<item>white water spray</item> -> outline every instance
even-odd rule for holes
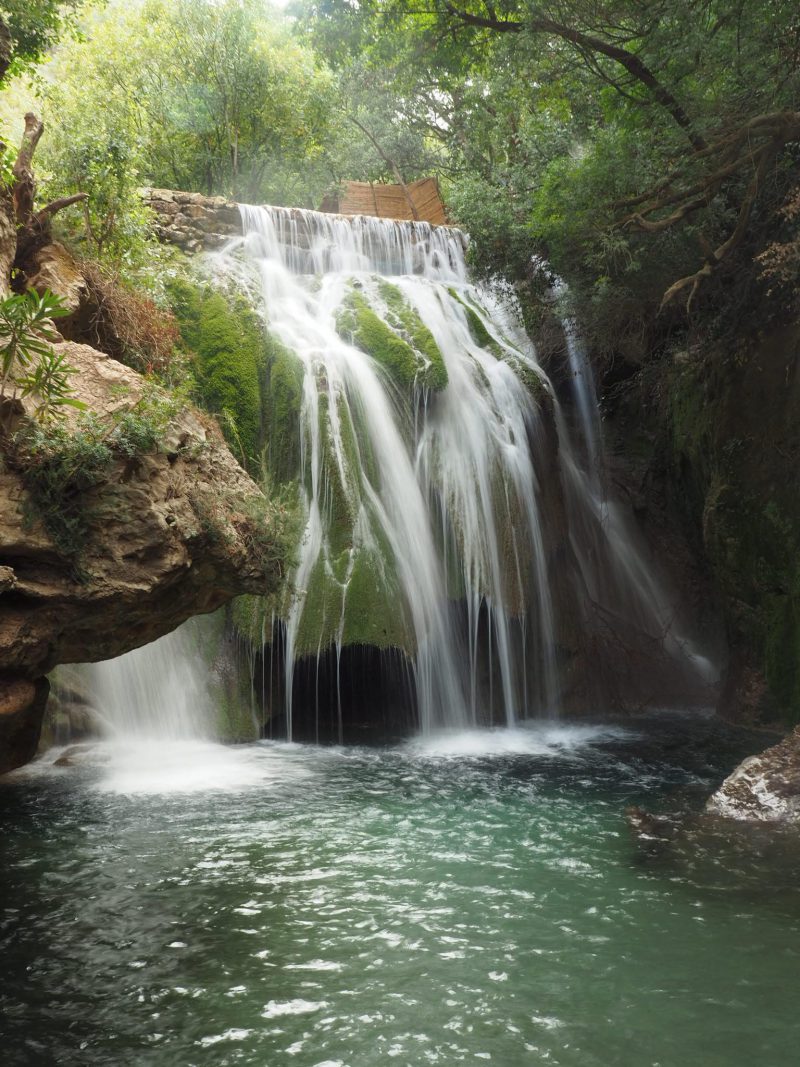
[[[212,738],[215,733],[215,710],[207,682],[207,671],[192,634],[194,624],[190,622],[156,641],[111,660],[85,665],[82,669],[106,737],[111,742],[154,744]]]

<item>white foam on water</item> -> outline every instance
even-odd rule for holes
[[[309,758],[310,747],[276,742],[231,745],[199,740],[157,741],[128,738],[124,740],[103,742],[49,749],[42,757],[7,776],[9,780],[80,777],[98,791],[123,795],[200,793],[217,791],[232,792],[280,786],[310,778],[313,773]]]
[[[560,725],[529,721],[516,727],[468,730],[442,730],[429,735],[415,738],[404,745],[402,750],[415,757],[438,759],[458,759],[468,757],[542,756],[557,758],[571,755],[596,744],[619,740],[630,740],[637,736],[636,732],[623,727],[611,725]]]
[[[108,762],[103,775],[96,787],[103,791],[123,794],[174,793],[239,790],[268,785],[274,772],[273,761],[262,758],[250,747],[227,746],[198,740],[161,742],[127,740],[124,744],[109,744],[106,748]]]

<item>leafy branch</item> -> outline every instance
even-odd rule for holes
[[[86,405],[72,396],[69,378],[74,369],[67,363],[64,354],[53,349],[53,343],[62,339],[52,326],[51,320],[69,314],[60,299],[48,290],[40,296],[31,290],[23,294],[9,296],[0,302],[0,401],[5,400],[9,386],[16,398],[18,390],[21,397],[34,396],[38,401],[34,410],[34,418],[40,422],[47,422],[66,406],[84,410]]]

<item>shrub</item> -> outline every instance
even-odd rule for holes
[[[90,492],[107,481],[115,460],[129,461],[158,450],[171,421],[185,398],[151,386],[133,406],[104,420],[92,413],[82,415],[75,426],[26,424],[5,446],[5,460],[18,472],[30,499],[31,509],[28,519],[40,518],[58,550],[71,564],[75,578],[82,578],[80,558],[90,538],[92,525],[97,516],[99,502]]]
[[[87,290],[86,304],[88,314],[73,333],[76,339],[92,344],[114,358],[145,374],[155,374],[167,382],[173,377],[175,354],[180,338],[179,326],[172,312],[158,307],[153,300],[125,286],[107,270],[92,262],[84,262],[81,267]]]
[[[90,513],[86,503],[86,493],[105,479],[114,454],[105,438],[107,430],[95,416],[87,416],[75,430],[58,425],[46,426],[28,425],[15,436],[7,457],[20,475],[31,501],[32,512],[27,519],[40,518],[60,553],[72,563],[75,576],[79,577],[78,559],[87,542],[90,524]]]
[[[8,385],[23,395],[37,398],[33,416],[40,422],[48,422],[65,406],[84,408],[83,404],[72,396],[68,378],[73,369],[66,361],[62,353],[55,353],[51,343],[60,339],[57,333],[51,328],[49,320],[68,314],[58,298],[48,290],[40,296],[31,290],[23,294],[9,296],[0,302],[0,397],[4,399]]]

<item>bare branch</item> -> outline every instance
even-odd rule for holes
[[[419,214],[397,163],[386,153],[373,133],[352,114],[347,116],[367,138],[383,161],[391,168],[397,182],[401,188],[410,210],[413,219],[419,221]]]
[[[38,211],[35,217],[37,222],[41,224],[49,217],[72,205],[88,199],[88,194],[84,192],[80,192],[54,200]]]
[[[693,300],[704,278],[709,277],[713,272],[740,244],[746,232],[753,206],[770,166],[783,145],[783,141],[771,143],[761,156],[758,166],[749,184],[747,192],[740,208],[737,224],[730,236],[717,249],[710,253],[706,262],[698,271],[675,282],[665,293],[659,310],[662,310],[680,293],[691,285],[690,293],[685,310],[690,311]]]
[[[648,89],[659,104],[667,110],[674,120],[684,131],[695,151],[703,151],[707,146],[705,140],[695,128],[688,114],[672,92],[659,82],[655,75],[639,56],[618,45],[579,30],[573,26],[544,16],[535,16],[527,22],[523,22],[478,16],[462,10],[449,0],[445,0],[444,7],[449,14],[464,24],[499,32],[526,32],[550,34],[577,46],[580,50],[602,55],[621,65],[633,78]]]

